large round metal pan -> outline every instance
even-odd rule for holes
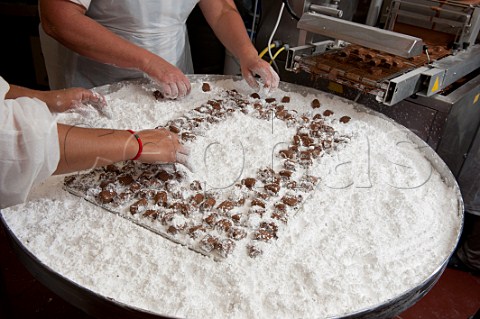
[[[130,305],[125,304],[99,294],[77,284],[71,279],[61,275],[50,268],[47,261],[39,260],[16,235],[0,212],[0,219],[12,241],[16,253],[25,266],[37,279],[63,299],[93,316],[100,318],[117,318],[121,317],[136,318],[174,318],[166,314],[161,314],[149,312]],[[450,254],[445,259],[438,262],[438,267],[418,285],[395,297],[384,301],[375,306],[364,309],[360,309],[344,316],[334,318],[353,318],[357,319],[364,318],[372,319],[379,318],[392,318],[409,308],[430,291],[442,274],[452,253],[460,237],[463,224],[464,205],[458,185],[452,173],[438,155],[422,140],[412,132],[408,132],[410,140],[418,146],[418,148],[436,171],[440,174],[446,184],[450,187],[454,188],[457,195],[458,211],[452,213],[457,215],[461,223],[456,236],[456,241],[451,243]],[[281,81],[280,88],[288,92],[293,92],[301,94],[319,94],[318,90]],[[191,82],[202,81],[212,82],[227,79],[240,80],[239,77],[216,75],[189,75]],[[404,128],[385,116],[361,105],[352,103],[357,110],[371,114],[391,123],[404,130]],[[116,91],[128,82],[121,82],[116,84],[99,87],[95,89],[98,93],[106,94]],[[133,82],[142,82],[146,80],[133,81]]]

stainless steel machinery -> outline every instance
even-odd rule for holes
[[[456,176],[479,175],[478,166],[466,165],[468,157],[478,153],[478,143],[473,143],[480,124],[480,0],[453,1],[447,0],[338,1],[290,0],[282,2],[289,5],[289,12],[294,14],[283,13],[273,38],[286,44],[287,52],[274,61],[283,81],[306,85],[354,100],[386,115],[413,131],[436,151]],[[265,14],[260,25],[256,43],[258,50],[266,47],[281,8],[281,1],[264,0],[262,10]],[[471,182],[462,182],[461,189],[471,189]],[[480,194],[467,199],[479,202]],[[476,166],[478,171],[469,171]],[[366,13],[362,17],[359,12]]]
[[[324,13],[330,12],[318,9],[325,7],[305,1],[303,11],[297,26],[299,35],[298,46],[289,48],[285,68],[294,72],[300,70],[326,77],[335,77],[337,81],[375,95],[378,101],[388,105],[392,105],[414,94],[426,96],[433,96],[470,73],[480,65],[480,45],[476,44],[480,25],[480,6],[458,1],[396,0],[390,4],[384,29],[344,20]],[[313,42],[313,34],[320,34],[331,39],[318,42]]]

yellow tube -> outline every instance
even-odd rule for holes
[[[270,64],[272,64],[276,57],[284,50],[285,50],[285,46],[282,46],[273,56],[271,62],[270,60]]]
[[[264,58],[262,57],[268,52],[269,48],[271,49],[275,47],[277,45],[273,43],[269,46],[271,47],[265,47],[267,48],[263,49],[259,55],[260,58]]]

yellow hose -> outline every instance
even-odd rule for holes
[[[285,46],[282,46],[273,56],[271,62],[270,60],[270,64],[272,64],[276,57],[284,50],[285,50]]]
[[[267,48],[263,49],[259,55],[260,58],[264,58],[262,57],[268,52],[269,48],[271,49],[275,47],[276,45],[277,44],[273,43],[269,46],[271,47],[265,47]]]

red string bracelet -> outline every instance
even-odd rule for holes
[[[136,156],[131,160],[136,160],[141,156],[143,149],[143,144],[141,139],[137,133],[135,131],[131,130],[126,130],[129,132],[134,135],[138,143],[139,148],[137,153]]]

